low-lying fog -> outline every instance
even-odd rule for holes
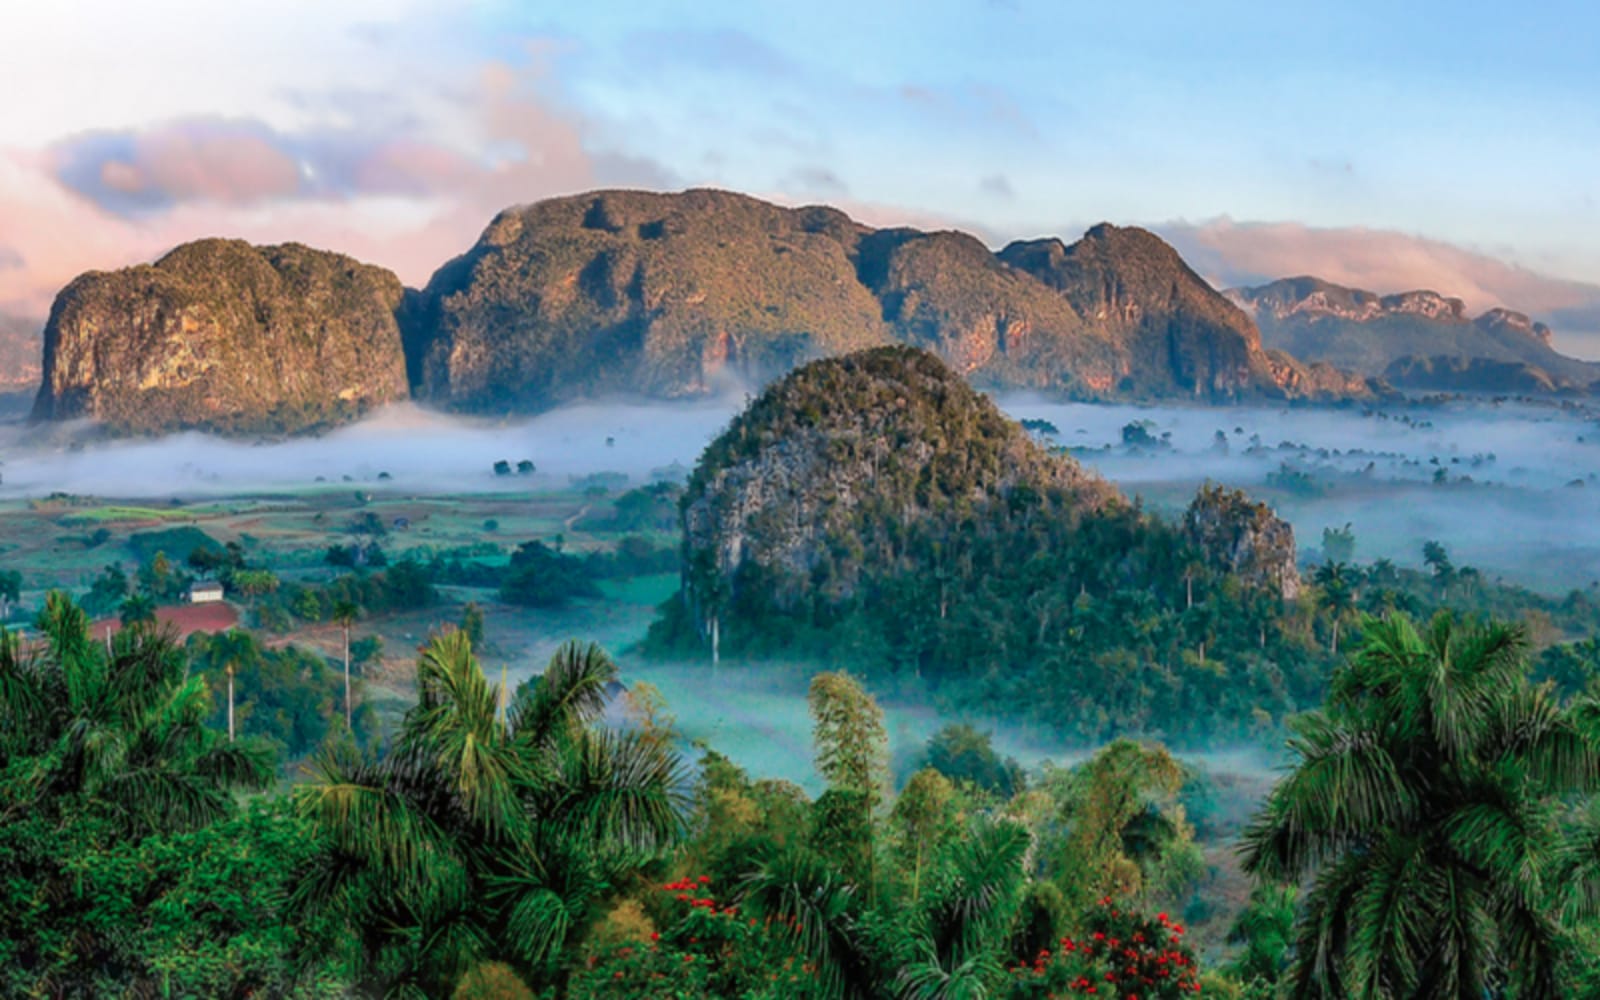
[[[1272,502],[1295,525],[1302,552],[1315,556],[1324,527],[1353,525],[1359,561],[1383,556],[1417,566],[1423,541],[1443,540],[1458,563],[1547,590],[1589,585],[1600,573],[1600,428],[1595,412],[1573,405],[1465,401],[1437,406],[1391,405],[1370,409],[1150,407],[1065,404],[1018,396],[1001,400],[1011,416],[1048,421],[1057,431],[1038,434],[1158,508],[1175,512],[1204,479],[1245,487]],[[402,405],[320,438],[251,445],[191,433],[158,440],[62,444],[85,436],[82,428],[29,429],[20,423],[0,424],[0,499],[42,496],[55,491],[128,498],[284,491],[357,483],[364,488],[424,493],[551,489],[598,472],[621,472],[635,484],[684,473],[745,400],[731,398],[685,404],[584,404],[517,421],[472,421]],[[532,476],[496,476],[493,463],[535,462]],[[1123,429],[1140,422],[1150,443],[1128,447]]]

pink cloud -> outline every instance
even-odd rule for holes
[[[213,130],[180,127],[150,132],[138,138],[133,161],[124,164],[132,181],[180,200],[193,199],[211,200],[226,203],[250,203],[291,194],[301,186],[301,172],[295,161],[262,136],[245,131]]]
[[[1398,232],[1357,227],[1319,228],[1291,222],[1263,223],[1219,219],[1198,224],[1170,223],[1156,227],[1203,273],[1221,285],[1257,284],[1283,277],[1312,275],[1340,284],[1383,293],[1427,289],[1462,298],[1473,312],[1501,306],[1532,312],[1549,312],[1586,306],[1600,297],[1600,287],[1549,277],[1449,243]]]
[[[588,149],[584,121],[548,106],[537,90],[538,75],[492,64],[460,102],[464,112],[478,116],[481,146],[498,154],[481,160],[418,136],[371,142],[358,135],[286,136],[252,123],[172,122],[131,136],[125,133],[80,137],[44,153],[0,150],[0,246],[12,247],[26,266],[0,268],[0,309],[42,315],[60,287],[84,270],[112,268],[155,258],[179,243],[207,236],[237,237],[260,243],[295,241],[339,251],[395,270],[408,285],[424,284],[435,268],[470,246],[495,213],[511,205],[608,185],[669,187],[675,179],[651,162]],[[306,176],[295,153],[330,176]]]
[[[1550,323],[1557,348],[1585,357],[1600,356],[1600,285],[1550,277],[1491,256],[1445,242],[1399,232],[1357,227],[1325,228],[1293,223],[1236,222],[1225,218],[1196,224],[1177,221],[1156,227],[1198,270],[1219,287],[1261,284],[1278,278],[1305,275],[1384,294],[1423,288],[1463,299],[1471,312],[1478,313],[1496,307],[1512,308]]]

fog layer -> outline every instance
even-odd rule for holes
[[[1547,590],[1586,586],[1600,574],[1600,435],[1596,413],[1576,404],[1461,402],[1438,406],[1392,405],[1369,409],[1151,407],[1059,403],[1016,395],[999,401],[1013,417],[1046,421],[1056,429],[1037,434],[1159,509],[1177,511],[1206,479],[1246,488],[1271,502],[1295,525],[1303,554],[1315,559],[1323,528],[1351,525],[1357,537],[1357,559],[1389,558],[1416,566],[1424,540],[1444,541],[1456,562]],[[531,418],[500,422],[460,419],[402,404],[323,437],[254,445],[195,434],[134,441],[98,441],[86,427],[30,428],[18,421],[0,425],[0,499],[32,498],[58,491],[129,499],[287,491],[345,486],[419,494],[563,489],[591,473],[622,472],[634,484],[686,474],[704,446],[745,403],[740,395],[683,404],[601,403],[572,406]],[[495,475],[493,465],[533,461],[533,475]],[[1125,444],[1124,427],[1141,425],[1143,444]]]

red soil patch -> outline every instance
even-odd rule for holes
[[[174,627],[180,641],[197,632],[213,633],[222,632],[237,626],[240,620],[238,612],[231,604],[219,602],[207,604],[162,606],[156,609],[156,618],[161,625]],[[91,635],[98,640],[121,631],[122,626],[118,618],[96,620],[91,627]]]

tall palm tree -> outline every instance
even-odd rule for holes
[[[1317,568],[1314,575],[1315,582],[1320,589],[1318,604],[1329,613],[1331,625],[1331,653],[1337,657],[1341,622],[1354,611],[1356,597],[1348,568],[1344,563],[1328,562]]]
[[[50,593],[37,624],[45,640],[42,650],[26,654],[14,637],[0,630],[0,772],[21,765],[27,778],[9,786],[0,814],[67,809],[73,803],[90,802],[107,813],[127,836],[198,828],[231,812],[235,788],[263,788],[272,779],[271,748],[256,742],[227,743],[203,724],[210,710],[203,680],[187,676],[187,660],[172,631],[140,626],[121,631],[106,648],[90,639],[88,616],[63,593]]]
[[[1293,883],[1311,877],[1288,980],[1293,998],[1449,997],[1477,1000],[1513,987],[1517,996],[1556,996],[1561,933],[1549,907],[1549,865],[1560,842],[1553,814],[1561,797],[1600,788],[1600,755],[1586,722],[1526,680],[1526,636],[1518,626],[1460,624],[1440,614],[1421,633],[1405,616],[1363,621],[1364,644],[1334,677],[1326,709],[1301,717],[1288,746],[1298,761],[1244,835],[1244,867],[1259,878]]]
[[[296,905],[329,919],[355,943],[347,949],[353,977],[364,987],[417,996],[445,993],[468,967],[486,959],[508,962],[534,981],[559,981],[562,963],[604,902],[679,837],[688,800],[682,763],[669,746],[595,725],[617,668],[597,645],[564,644],[537,683],[519,689],[503,725],[497,717],[498,693],[481,671],[465,635],[453,630],[430,640],[417,665],[418,703],[406,715],[391,754],[378,760],[363,757],[346,741],[318,758],[316,780],[296,790],[297,810],[311,823],[321,846],[300,885]]]
[[[333,606],[331,617],[342,629],[343,647],[344,704],[348,731],[353,728],[353,715],[351,695],[350,664],[350,629],[360,615],[360,609],[354,602],[346,598],[340,598]]]

